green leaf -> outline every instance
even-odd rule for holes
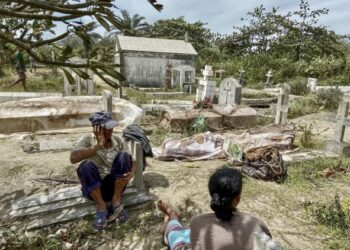
[[[101,25],[108,31],[110,31],[110,26],[106,20],[99,15],[95,15],[96,18]]]
[[[117,89],[119,88],[119,84],[116,82],[104,77],[104,75],[100,72],[99,72],[97,68],[93,67],[91,67],[91,70],[95,73],[104,81],[109,85],[114,88]]]
[[[69,56],[72,52],[73,50],[71,46],[67,45],[66,45],[64,49],[62,51],[62,56],[65,57]]]
[[[121,80],[119,81],[124,81],[126,80],[124,76],[122,74],[110,67],[103,66],[105,67],[99,67],[100,69],[109,75],[116,79]]]
[[[62,69],[67,79],[70,84],[75,84],[75,81],[73,77],[69,71],[62,67],[61,69]]]
[[[108,20],[113,26],[120,30],[123,28],[123,24],[117,19],[112,16],[108,15],[103,17]]]
[[[80,69],[75,68],[71,68],[71,70],[75,72],[77,75],[85,80],[90,78],[90,77],[87,73]]]

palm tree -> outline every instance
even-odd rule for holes
[[[131,17],[128,11],[126,10],[121,10],[121,16],[119,17],[118,18],[121,24],[121,26],[120,30],[115,30],[110,33],[110,37],[118,34],[122,34],[128,36],[138,36],[144,34],[149,29],[150,25],[146,22],[144,21],[145,17],[136,14]]]

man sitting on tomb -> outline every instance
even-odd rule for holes
[[[102,111],[92,114],[89,119],[93,127],[93,134],[84,136],[78,141],[74,151],[71,151],[70,160],[73,164],[81,162],[77,170],[77,173],[82,185],[82,190],[83,196],[96,202],[97,206],[96,219],[93,225],[96,230],[102,230],[106,228],[108,223],[117,219],[121,223],[125,221],[128,216],[121,203],[121,196],[131,178],[134,176],[136,169],[136,164],[129,152],[128,147],[124,145],[121,139],[117,136],[113,134],[113,128],[117,126],[118,122],[112,119],[110,113]]]
[[[171,250],[189,249],[196,250],[213,250],[218,249],[222,250],[237,249],[253,249],[255,233],[264,233],[271,236],[271,234],[266,226],[261,220],[246,213],[240,212],[236,209],[241,199],[242,183],[242,179],[241,174],[238,170],[230,168],[220,168],[210,177],[209,184],[209,191],[211,198],[210,207],[215,212],[194,217],[190,220],[190,228],[184,227],[179,221],[179,215],[170,205],[162,201],[158,202],[157,206],[164,214],[164,223],[161,230],[164,235],[164,240]]]

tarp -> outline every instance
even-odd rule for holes
[[[201,160],[221,158],[225,157],[223,153],[222,148],[224,140],[224,137],[220,135],[215,135],[210,132],[206,132],[189,137],[181,139],[171,139],[165,140],[159,148],[154,148],[153,151],[155,158],[166,161],[179,160],[197,161]]]
[[[202,134],[199,134],[181,139],[168,139],[164,141],[160,147],[152,149],[156,159],[167,161],[174,160],[183,160],[194,161],[210,159],[227,158],[227,151],[230,144],[235,144],[240,148],[243,153],[253,148],[268,146],[273,146],[281,150],[290,149],[294,139],[294,134],[290,133],[281,133],[277,132],[254,134],[249,134],[249,132],[245,132],[239,135],[235,134],[224,134],[226,135],[212,134],[210,131]]]

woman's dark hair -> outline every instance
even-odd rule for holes
[[[241,194],[242,186],[242,179],[241,174],[237,169],[228,168],[226,166],[215,171],[212,175],[209,180],[209,192],[212,198],[210,206],[213,211],[214,211],[217,218],[223,221],[230,221],[233,216],[233,214],[236,210],[232,205],[233,199]]]

